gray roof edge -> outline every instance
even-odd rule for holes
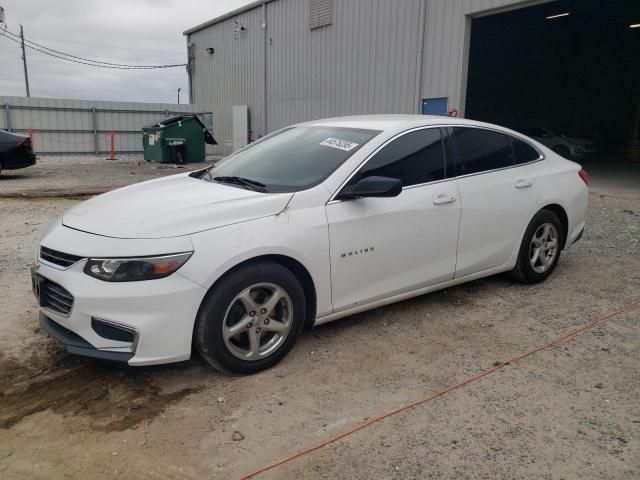
[[[196,26],[188,29],[183,32],[183,35],[188,35],[216,24],[235,16],[248,11],[252,10],[265,4],[275,0],[257,0],[244,6],[212,19]]]

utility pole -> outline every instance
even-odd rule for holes
[[[30,98],[30,92],[28,76],[27,65],[25,46],[24,41],[23,27],[24,26],[20,25],[21,49],[22,47],[22,57],[24,69],[24,73],[26,90],[26,96]]]

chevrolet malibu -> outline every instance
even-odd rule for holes
[[[347,117],[315,121],[284,128],[240,150],[212,167],[132,185],[94,198],[72,208],[46,230],[40,242],[32,273],[33,289],[40,305],[40,324],[72,353],[140,366],[188,360],[194,347],[208,363],[223,371],[248,374],[273,366],[289,352],[304,328],[504,271],[526,284],[543,281],[553,272],[562,251],[582,237],[588,195],[586,174],[581,167],[519,133],[495,125],[444,117],[386,115]]]

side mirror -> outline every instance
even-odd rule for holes
[[[341,200],[353,199],[361,197],[396,197],[402,192],[402,181],[395,178],[376,176],[371,176],[362,179],[354,185],[346,186],[337,198]]]

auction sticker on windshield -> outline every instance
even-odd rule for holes
[[[350,151],[357,147],[359,144],[345,140],[330,137],[320,142],[320,145],[327,146],[333,148],[335,148],[346,151]]]

